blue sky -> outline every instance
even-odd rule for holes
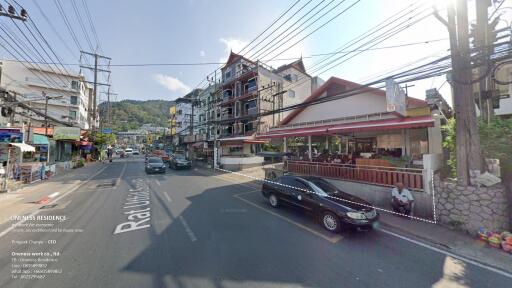
[[[218,62],[226,58],[231,48],[237,51],[257,35],[295,1],[262,0],[258,1],[232,0],[133,1],[119,0],[104,1],[100,0],[86,0],[92,15],[103,52],[113,59],[112,64],[146,63]],[[217,67],[216,65],[197,66],[112,67],[113,90],[119,94],[118,99],[174,99],[183,95]],[[417,1],[397,0],[361,0],[353,8],[278,57],[283,58],[304,56],[330,52],[394,13]],[[319,75],[324,79],[335,76],[354,81],[359,81],[421,58],[430,59],[448,51],[448,40],[426,44],[365,52],[340,66]],[[53,0],[38,1],[39,5],[74,53],[70,53],[48,24],[32,0],[17,1],[28,10],[32,18],[65,63],[77,63],[79,59],[78,50],[65,26]],[[446,29],[432,16],[383,42],[378,46],[390,46],[399,44],[447,38]],[[70,0],[60,0],[82,47],[89,50]],[[425,89],[442,86],[444,77],[418,82],[410,91],[411,96],[423,98]],[[331,13],[295,38],[297,40],[357,0],[348,0]],[[321,58],[305,59],[306,68]],[[445,84],[442,91],[446,98],[449,93],[449,85]],[[0,19],[6,25],[15,28],[9,19]],[[321,2],[313,0],[303,11]],[[82,7],[82,0],[74,0],[78,8]],[[287,61],[268,63],[276,67]],[[0,56],[8,57],[6,52],[0,48]],[[295,8],[305,4],[308,0],[302,0]],[[298,19],[293,17],[287,25]],[[329,0],[320,4],[328,4]]]

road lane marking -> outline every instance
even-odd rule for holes
[[[161,186],[161,184],[159,180],[157,179],[155,179],[156,184],[159,186]]]
[[[307,231],[328,241],[333,244],[337,243],[338,242],[344,238],[340,235],[338,235],[331,237],[329,237],[310,228],[302,224],[297,222],[277,213],[257,204],[240,196],[241,195],[257,192],[258,191],[253,191],[249,192],[246,192],[234,195],[234,197],[262,210],[279,218],[297,226]]]
[[[67,195],[73,192],[84,185],[92,179],[104,171],[107,167],[108,166],[105,166],[85,180],[83,183],[78,182],[78,184],[49,203],[47,204],[51,204],[58,201]],[[22,224],[27,221],[25,220],[20,220],[9,227],[0,233],[0,238],[4,236],[12,230],[18,225]],[[24,219],[29,219],[36,215],[40,212],[45,210],[36,210],[30,214]]]
[[[186,232],[192,242],[198,241],[197,240],[197,238],[191,229],[186,221],[183,216],[179,215],[181,216],[178,217]]]
[[[509,278],[512,278],[512,274],[476,261],[441,249],[431,246],[427,244],[407,237],[381,228],[379,231],[396,237],[401,239],[431,250],[440,253],[476,266],[483,269],[496,273]]]
[[[117,186],[121,180],[121,179],[124,175],[127,167],[127,165],[128,164],[124,163],[123,168],[118,178],[116,179],[115,186]]]
[[[172,202],[172,200],[166,192],[163,192],[164,195],[168,202]]]

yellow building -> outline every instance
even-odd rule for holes
[[[169,110],[170,116],[169,122],[170,130],[170,135],[175,135],[176,133],[176,105],[173,104],[173,106],[171,106]]]

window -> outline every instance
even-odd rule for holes
[[[71,88],[74,90],[78,90],[76,91],[80,90],[80,82],[75,80],[72,80],[71,83]]]
[[[224,91],[223,92],[223,96],[224,100],[226,100],[232,97],[233,93],[232,94],[232,90],[226,90]]]
[[[292,81],[291,76],[291,74],[288,74],[283,77],[283,78],[291,82]]]
[[[70,96],[70,104],[74,105],[78,105],[79,104],[78,101],[78,97],[76,96]]]
[[[241,153],[242,151],[242,147],[240,146],[233,146],[229,147],[229,152],[232,153]]]
[[[305,184],[295,179],[292,182],[292,184],[290,186],[294,187],[297,190],[301,192],[311,191],[311,189]]]
[[[246,103],[245,104],[245,110],[255,109],[257,108],[257,104],[256,100],[251,100],[253,101],[250,101]]]
[[[178,110],[178,115],[182,115],[182,110],[180,110],[182,109]]]
[[[69,112],[69,118],[73,120],[75,120],[77,117],[77,111],[71,110]]]
[[[252,131],[254,129],[253,122],[248,122],[250,123],[246,123],[244,126],[245,131],[248,132]]]
[[[257,88],[256,82],[256,78],[252,78],[254,79],[251,79],[245,84],[245,88],[247,92],[255,91]]]
[[[295,91],[293,90],[288,90],[288,95],[290,98],[294,98],[295,96]]]

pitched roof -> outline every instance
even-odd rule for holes
[[[339,94],[351,89],[355,89],[359,88],[364,87],[364,85],[353,82],[343,79],[335,77],[330,77],[325,83],[318,88],[307,98],[302,103],[311,101],[321,97],[325,93],[323,92],[328,92],[327,95],[334,95]],[[308,107],[303,105],[302,107],[295,109],[283,119],[280,123],[280,125],[286,125],[294,118],[304,110]],[[412,108],[426,106],[428,105],[426,101],[415,98],[407,97],[407,107]],[[379,89],[370,87],[366,87],[359,92],[362,93],[369,92],[381,96],[386,97],[386,91]]]
[[[235,62],[239,59],[242,58],[251,63],[255,64],[256,63],[246,58],[239,54],[237,54],[232,51],[231,51],[229,56],[227,60],[225,65],[222,68],[222,69],[230,65]]]
[[[295,61],[288,64],[283,65],[277,68],[275,71],[277,73],[281,72],[290,68],[294,68],[302,72],[302,73],[307,74],[302,58],[301,56],[301,58]]]

